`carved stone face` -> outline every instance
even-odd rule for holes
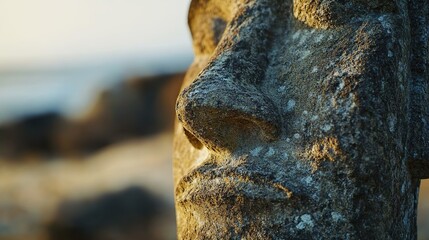
[[[313,235],[325,239],[391,238],[393,233],[406,239],[412,236],[415,210],[418,181],[410,179],[407,164],[407,105],[409,69],[409,39],[407,35],[408,17],[402,10],[406,1],[396,1],[260,0],[193,0],[190,8],[189,21],[194,43],[195,61],[189,70],[177,103],[178,120],[175,133],[174,174],[179,239],[310,239]]]

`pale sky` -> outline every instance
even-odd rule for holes
[[[190,0],[0,0],[0,122],[12,120],[20,116],[41,113],[54,110],[72,116],[81,112],[94,100],[100,90],[126,78],[130,74],[156,74],[160,71],[183,71],[192,61],[191,41],[187,26],[187,11]]]
[[[0,0],[0,68],[40,65],[59,65],[90,60],[149,56],[160,53],[166,53],[170,54],[191,52],[190,38],[186,24],[186,17],[189,0]]]

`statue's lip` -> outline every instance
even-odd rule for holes
[[[224,201],[233,200],[239,198],[252,201],[263,201],[272,203],[275,202],[284,203],[294,199],[295,195],[287,186],[269,179],[258,174],[247,171],[238,171],[238,169],[229,168],[216,168],[218,169],[205,170],[197,169],[192,172],[180,180],[176,188],[176,201],[179,203],[201,203],[206,201],[221,203]]]

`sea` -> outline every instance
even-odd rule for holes
[[[104,61],[102,60],[62,66],[31,68],[32,67],[9,69],[0,69],[0,124],[11,122],[28,116],[55,112],[66,117],[70,117],[78,114],[84,110],[96,97],[99,92],[105,89],[112,88],[116,84],[130,77],[137,76],[151,76],[178,72],[183,71],[189,66],[193,58],[191,54],[186,53],[173,56],[156,56]]]

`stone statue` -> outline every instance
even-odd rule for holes
[[[177,121],[175,133],[174,172],[178,230],[178,239],[416,239],[416,211],[420,179],[429,177],[429,140],[428,35],[429,1],[419,0],[193,0],[190,7],[189,20],[195,54],[195,60],[188,72],[176,105]]]

